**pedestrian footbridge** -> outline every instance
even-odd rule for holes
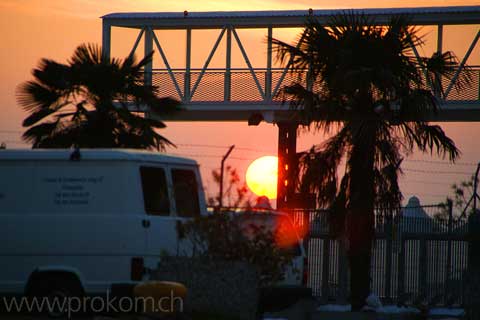
[[[290,11],[205,12],[131,13],[114,13],[103,16],[103,33],[102,44],[106,53],[110,55],[112,44],[111,28],[126,28],[138,30],[138,34],[130,52],[134,53],[142,41],[145,55],[155,50],[154,58],[166,67],[162,69],[154,69],[151,63],[145,69],[144,81],[148,85],[152,84],[158,87],[160,96],[172,96],[182,101],[185,111],[175,114],[171,120],[186,121],[245,121],[261,115],[261,119],[271,122],[279,122],[289,118],[290,114],[288,103],[283,103],[278,95],[279,90],[297,75],[287,72],[287,67],[275,66],[271,41],[267,41],[276,29],[287,28],[302,28],[308,16],[313,16],[322,21],[326,21],[330,15],[344,12],[344,10],[321,10],[310,9]],[[459,58],[460,65],[452,80],[443,79],[444,94],[438,97],[441,102],[441,111],[437,114],[432,116],[431,120],[442,121],[480,121],[480,23],[480,6],[456,7],[375,9],[353,10],[374,18],[379,24],[384,23],[393,15],[409,15],[412,24],[429,28],[435,33],[433,47],[438,51],[455,50],[449,47],[459,41],[450,41],[453,37],[464,42],[461,46],[464,50]],[[217,30],[218,35],[205,61],[197,68],[192,65],[192,58],[196,51],[192,41],[192,30]],[[178,32],[178,29],[185,33],[184,52],[175,52],[185,58],[185,68],[173,68],[164,48],[172,38],[165,37],[165,31]],[[246,31],[263,29],[265,34],[261,49],[247,51],[242,38]],[[456,89],[455,82],[463,74],[468,63],[472,77],[472,86],[460,90]],[[218,53],[219,47],[223,49],[225,62],[223,68],[211,67],[212,58]],[[251,55],[263,55],[265,67],[257,67],[252,62]],[[242,60],[246,68],[236,68],[231,65],[234,58]],[[459,34],[453,32],[467,26],[470,34]],[[239,52],[235,57],[232,53],[232,44]],[[418,55],[417,48],[413,48],[414,53]],[[472,65],[471,61],[477,62],[478,66]],[[157,35],[161,29],[163,37]]]

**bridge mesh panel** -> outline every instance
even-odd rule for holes
[[[224,100],[224,72],[208,72],[203,75],[198,85],[196,90],[193,94],[191,101],[198,102],[204,101],[205,102],[219,102]],[[200,76],[200,72],[193,72],[191,78],[191,91],[197,82]]]
[[[176,89],[173,81],[171,77],[168,72],[154,72],[152,75],[152,85],[157,87],[157,92],[160,97],[171,97],[180,100],[181,98],[178,93]],[[181,92],[183,92],[184,80],[184,74],[186,73],[180,72],[174,72],[174,76],[180,88]]]
[[[263,102],[263,98],[249,70],[231,70],[231,89],[230,102]],[[225,73],[223,70],[213,71],[207,70],[204,74],[191,100],[195,102],[224,102],[224,91]],[[476,104],[480,99],[480,67],[473,67],[471,70],[471,85],[460,90],[453,87],[448,96],[446,101],[469,101]],[[180,99],[180,97],[168,72],[163,71],[154,71],[152,75],[152,84],[158,87],[158,96],[169,96]],[[280,89],[298,79],[295,74],[288,73],[282,78],[283,71],[272,70],[271,90],[272,94],[281,79]],[[259,82],[262,91],[265,91],[267,78],[266,71],[263,69],[256,72],[256,76]],[[181,92],[184,92],[185,72],[175,71],[174,76],[177,81]],[[191,71],[191,84],[190,88],[192,89],[199,77],[200,71]],[[442,85],[445,92],[450,82],[448,79],[442,78]],[[284,97],[280,95],[272,96],[273,102],[281,102]],[[321,91],[317,82],[314,86],[314,91]],[[286,101],[292,100],[290,97],[286,97]]]
[[[471,85],[467,87],[458,89],[453,86],[447,98],[448,101],[476,101],[480,100],[480,92],[479,94],[480,86],[480,69],[474,67],[471,71]],[[442,79],[442,84],[445,91],[450,83],[447,79]]]
[[[295,79],[296,81],[296,76],[292,75],[291,73],[287,73],[284,77],[285,78],[281,79],[282,77],[283,71],[275,71],[277,72],[272,72],[272,94],[274,93],[273,91],[275,90],[280,80],[282,80],[282,81],[277,92],[278,93],[279,93],[281,89],[285,86],[291,84]],[[272,98],[273,101],[280,102],[282,101],[283,96],[282,96],[278,94],[274,96]],[[288,98],[287,101],[292,99]]]
[[[262,96],[251,73],[249,72],[235,72],[231,74],[231,101],[236,101],[240,102],[244,101],[248,102],[261,101],[263,100]],[[256,76],[263,92],[265,91],[265,72],[257,72]]]

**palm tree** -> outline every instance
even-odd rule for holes
[[[123,59],[107,58],[100,47],[90,44],[81,44],[74,52],[67,65],[43,58],[38,67],[32,71],[35,80],[26,82],[18,87],[17,101],[30,114],[23,120],[23,126],[28,128],[22,136],[25,141],[32,143],[33,148],[66,148],[74,146],[92,148],[139,148],[163,150],[166,145],[173,145],[169,140],[157,133],[156,129],[164,128],[165,124],[160,121],[146,118],[129,110],[129,106],[138,107],[149,106],[152,112],[162,114],[174,111],[180,103],[172,98],[159,98],[156,94],[156,88],[143,85],[141,69],[152,59],[153,52],[137,63],[133,55]]]
[[[301,155],[299,161],[299,191],[317,194],[317,205],[332,209],[332,224],[336,225],[345,242],[350,269],[350,289],[352,310],[360,310],[365,304],[365,300],[370,292],[370,265],[372,245],[374,238],[374,208],[393,209],[400,207],[402,196],[398,183],[403,155],[410,154],[417,149],[423,152],[434,152],[453,161],[459,156],[459,151],[453,142],[438,125],[430,125],[424,116],[438,109],[437,95],[442,94],[440,77],[452,78],[457,61],[452,53],[434,54],[431,58],[417,57],[411,46],[422,46],[422,40],[417,34],[418,30],[408,25],[406,17],[394,17],[386,26],[380,26],[365,16],[348,12],[342,15],[332,17],[325,26],[314,19],[309,19],[297,42],[292,45],[273,38],[277,57],[281,63],[289,62],[290,70],[299,76],[281,90],[284,98],[291,101],[291,106],[297,110],[298,118],[309,129],[326,133],[331,137]],[[459,87],[469,83],[469,76],[462,76],[457,83]],[[339,180],[339,168],[345,166],[343,176]]]

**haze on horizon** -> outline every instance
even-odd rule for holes
[[[93,0],[53,1],[29,0],[3,0],[0,4],[0,26],[3,37],[3,49],[0,53],[0,142],[5,141],[8,147],[29,147],[22,143],[20,137],[23,130],[20,123],[26,115],[15,102],[15,89],[17,85],[31,78],[31,71],[42,57],[64,62],[78,45],[85,42],[101,43],[101,16],[112,12],[149,11],[224,11],[318,9],[384,7],[409,7],[478,5],[478,1],[388,0],[383,1],[347,0],[342,2],[341,7],[334,1],[297,1],[277,0],[255,1],[251,0],[237,1],[203,0],[163,1],[145,0],[141,1],[107,0],[99,2]],[[164,134],[179,146],[170,152],[195,158],[201,164],[203,177],[210,195],[217,191],[210,176],[210,171],[219,167],[221,156],[229,145],[235,144],[237,148],[228,162],[244,174],[249,163],[263,155],[276,155],[278,130],[274,125],[264,123],[257,127],[248,127],[246,123],[178,123],[169,122]],[[468,178],[475,168],[474,164],[480,159],[480,151],[474,138],[480,134],[480,126],[475,123],[449,123],[442,125],[460,148],[463,155],[457,165],[423,162],[440,159],[414,154],[410,159],[421,161],[405,163],[403,167],[427,172],[405,171],[402,181],[402,189],[406,198],[413,194],[418,195],[423,204],[441,202],[448,193],[451,184]],[[470,28],[446,28],[445,48],[456,47],[455,52],[461,59],[479,27]],[[173,38],[184,39],[184,34],[177,30],[171,36],[160,31],[167,55],[174,63],[173,67],[184,67],[184,41],[167,41]],[[194,31],[194,65],[201,66],[213,44],[217,33],[209,31]],[[242,29],[239,33],[254,66],[263,66],[262,54],[256,54],[258,43],[266,36],[266,30],[259,30],[247,35]],[[124,57],[132,46],[136,33],[128,30],[115,30],[112,35],[112,56]],[[322,141],[322,136],[303,132],[298,139],[298,150],[302,150]],[[292,41],[300,30],[287,29],[273,36]],[[480,65],[480,45],[476,46],[469,61],[469,65]],[[437,36],[434,28],[423,28],[427,38]],[[212,60],[213,65],[221,65],[225,62],[221,55]],[[233,61],[241,66],[241,60]],[[427,45],[426,51],[434,50]],[[138,53],[143,52],[140,46]]]

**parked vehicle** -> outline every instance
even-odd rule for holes
[[[81,150],[77,161],[71,150],[5,150],[0,153],[0,255],[2,262],[0,269],[0,292],[15,293],[35,293],[39,290],[82,292],[92,294],[105,292],[112,283],[142,280],[144,268],[155,268],[161,250],[175,254],[180,244],[176,235],[176,221],[206,213],[205,199],[197,163],[191,160],[149,152],[122,150]],[[45,281],[53,284],[45,287]]]
[[[255,230],[262,229],[273,234],[276,242],[277,246],[286,251],[293,257],[291,262],[288,266],[284,273],[284,279],[276,285],[288,285],[292,286],[299,285],[306,285],[308,274],[308,265],[307,256],[303,246],[303,242],[299,235],[296,228],[287,214],[270,210],[253,210],[246,213],[236,213],[234,218],[248,238],[253,238]]]
[[[245,214],[237,214],[237,218],[241,227],[247,235],[250,233],[253,235],[258,228],[264,229],[273,233],[277,245],[283,250],[285,250],[292,255],[292,261],[284,271],[283,280],[271,286],[261,288],[260,293],[259,312],[274,312],[287,308],[300,301],[311,301],[312,291],[307,286],[309,269],[308,258],[303,245],[303,241],[300,237],[298,228],[294,226],[291,219],[287,214],[270,210],[260,210]]]
[[[193,160],[144,151],[119,149],[115,150],[77,150],[0,150],[0,278],[0,293],[48,296],[54,293],[64,295],[103,294],[115,284],[134,283],[146,278],[145,270],[156,267],[162,251],[173,255],[188,250],[186,242],[177,238],[177,221],[208,214],[198,164]],[[300,272],[300,276],[287,272],[286,282],[290,284],[301,284],[302,267],[299,262],[305,256],[301,247],[293,266]]]

